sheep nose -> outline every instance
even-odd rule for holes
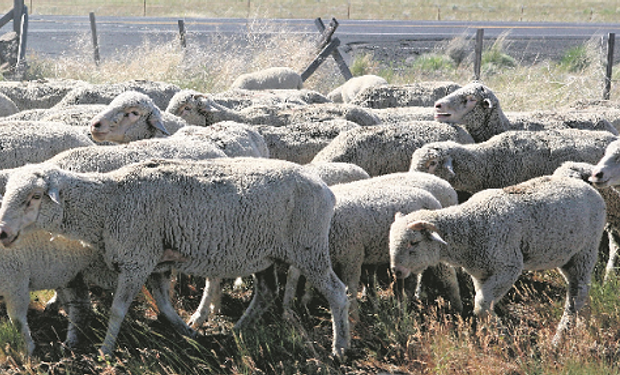
[[[405,278],[409,275],[409,271],[405,268],[401,266],[393,266],[392,269],[392,273],[394,274],[396,278],[401,279]]]
[[[5,226],[0,226],[0,241],[3,245],[7,247],[13,242],[14,236],[9,229],[4,227]]]
[[[435,103],[434,107],[436,108],[434,109],[441,109],[442,105],[441,103]]]
[[[101,127],[101,122],[99,121],[95,121],[97,122],[93,122],[91,125],[91,127],[97,129]]]
[[[603,171],[599,171],[599,172],[593,174],[593,177],[598,180],[602,179],[604,175]]]

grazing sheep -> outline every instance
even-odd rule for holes
[[[416,106],[423,107],[432,107],[437,100],[446,96],[460,88],[461,86],[453,82],[434,82],[430,81],[404,85],[382,85],[368,88],[358,93],[351,103],[367,108],[379,109],[383,108]]]
[[[89,83],[80,80],[64,79],[39,79],[41,80],[19,81],[8,81],[6,80],[0,81],[0,92],[11,99],[21,111],[40,108],[50,108],[60,102],[67,93],[77,87],[89,85]]]
[[[332,313],[333,333],[333,353],[340,357],[349,346],[348,311],[345,287],[332,270],[329,256],[328,233],[335,200],[330,190],[320,179],[294,163],[258,158],[222,158],[206,161],[192,161],[152,160],[130,165],[108,173],[80,174],[60,169],[50,164],[29,165],[10,175],[0,211],[0,240],[5,247],[10,247],[22,232],[33,226],[89,243],[103,254],[106,264],[119,273],[107,333],[101,349],[104,354],[111,354],[122,322],[132,301],[150,274],[167,272],[173,268],[185,273],[211,277],[224,278],[255,274],[255,293],[252,302],[236,326],[241,330],[266,309],[273,290],[267,286],[270,275],[269,268],[277,258],[298,268],[328,300]],[[171,307],[169,298],[160,297],[168,291],[164,282],[153,286],[158,304]],[[189,335],[193,333],[172,309],[166,308],[167,318],[179,329],[184,328]]]
[[[604,278],[604,282],[608,281],[615,269],[615,264],[618,257],[618,251],[620,247],[620,192],[611,186],[596,189],[603,198],[606,204],[607,214],[607,224],[605,230],[607,232],[608,244],[608,259],[605,270]],[[555,176],[569,177],[581,179],[587,183],[595,168],[594,164],[573,162],[565,162],[552,174]]]
[[[268,106],[284,104],[306,105],[310,104],[329,103],[330,99],[318,92],[312,90],[302,89],[301,90],[293,89],[263,90],[247,90],[237,89],[235,90],[229,90],[211,95],[212,99],[219,104],[236,111],[249,107],[256,106]]]
[[[365,89],[388,84],[388,82],[382,77],[375,75],[361,75],[363,76],[353,77],[346,81],[345,83],[328,93],[327,97],[334,102],[343,103],[349,103],[353,101],[357,95]]]
[[[483,142],[500,133],[511,130],[530,130],[535,131],[540,130],[576,128],[585,129],[592,129],[598,125],[598,120],[595,124],[585,121],[573,121],[565,120],[561,122],[549,122],[533,121],[529,119],[514,123],[510,121],[500,107],[499,100],[489,88],[479,83],[471,83],[435,102],[435,120],[442,122],[461,124],[472,136],[476,142]],[[617,130],[610,125],[609,131],[617,135]]]
[[[90,126],[91,135],[96,142],[104,142],[125,143],[141,139],[168,136],[187,124],[183,119],[168,113],[162,113],[149,96],[135,91],[127,91],[114,98],[106,108],[91,119]]]
[[[426,144],[412,154],[410,169],[435,174],[449,181],[456,190],[473,193],[490,188],[500,188],[519,183],[534,177],[551,174],[565,161],[574,161],[594,163],[601,158],[608,144],[618,138],[607,131],[592,131],[573,129],[529,132],[530,131],[508,131],[495,136],[485,142],[474,144],[464,145],[453,142],[438,142]]]
[[[350,313],[354,320],[358,319],[357,303],[356,301],[363,265],[383,265],[389,263],[388,241],[389,229],[396,212],[409,212],[420,209],[437,209],[442,207],[442,202],[447,206],[457,203],[457,194],[447,182],[435,176],[425,173],[396,173],[362,180],[330,186],[336,198],[336,203],[329,233],[329,246],[332,263],[351,294]],[[298,275],[295,269],[290,268],[284,299],[285,306],[291,306],[296,288]],[[449,292],[452,305],[461,310],[462,306],[455,273],[452,273],[453,279],[447,283],[452,288]]]
[[[249,73],[243,74],[236,78],[231,85],[229,89],[262,90],[285,89],[302,89],[303,85],[303,80],[300,74],[287,67],[272,67],[265,69]]]
[[[0,169],[17,167],[30,163],[42,162],[65,150],[74,148],[96,145],[90,139],[86,130],[54,122],[18,122],[0,122]]]
[[[315,156],[312,162],[346,162],[359,165],[372,176],[377,176],[383,174],[407,171],[410,165],[412,152],[430,142],[445,141],[450,140],[462,143],[473,143],[473,140],[466,131],[457,125],[445,124],[434,122],[413,122],[399,125],[381,125],[356,128],[341,133]]]
[[[290,161],[300,164],[305,164],[310,163],[317,153],[327,146],[334,138],[342,132],[351,129],[361,127],[357,124],[350,121],[338,119],[320,122],[308,122],[293,124],[285,126],[255,125],[256,130],[261,134],[267,144],[272,158]]]
[[[171,99],[166,111],[182,118],[190,124],[200,126],[207,126],[220,121],[234,121],[242,123],[257,125],[285,126],[292,124],[310,122],[321,122],[336,119],[343,119],[354,122],[362,126],[376,125],[380,123],[378,117],[370,111],[355,105],[330,103],[302,105],[285,104],[273,106],[253,106],[236,111],[215,102],[212,97],[192,90],[182,90]]]
[[[479,317],[493,316],[492,308],[511,287],[524,270],[541,270],[558,268],[568,283],[564,312],[552,343],[557,344],[577,313],[586,302],[599,245],[605,224],[605,203],[596,190],[579,179],[544,176],[502,189],[489,189],[478,193],[462,204],[438,210],[423,210],[396,217],[390,229],[390,262],[394,273],[402,279],[412,273],[420,272],[429,266],[443,262],[463,269],[471,275],[475,289],[474,313]]]
[[[107,84],[100,84],[82,85],[71,90],[55,105],[56,108],[60,107],[90,104],[109,104],[114,98],[123,93],[129,91],[134,91],[142,93],[150,97],[158,108],[165,108],[174,94],[181,90],[178,86],[169,83],[144,80],[132,80],[126,82]]]
[[[201,140],[205,142],[212,142],[224,152],[227,156],[234,157],[242,156],[270,158],[269,148],[263,137],[257,130],[250,126],[230,121],[225,121],[206,127],[189,125],[181,128],[170,137],[176,139],[189,138],[192,140]]]

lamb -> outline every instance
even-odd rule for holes
[[[336,119],[343,119],[354,122],[362,126],[376,125],[380,123],[378,117],[371,112],[358,106],[346,104],[326,103],[321,104],[297,105],[285,104],[274,106],[254,106],[242,109],[238,111],[230,109],[214,101],[212,97],[206,95],[193,90],[182,90],[172,98],[165,111],[182,118],[190,124],[200,126],[207,126],[217,122],[229,120],[248,124],[259,125],[284,126],[297,123],[314,122],[321,122]]]
[[[187,124],[183,119],[168,113],[162,113],[149,96],[135,91],[127,91],[115,97],[106,108],[91,119],[90,124],[91,135],[96,142],[104,142],[125,143],[141,139],[168,136]]]
[[[54,122],[0,122],[0,168],[12,168],[24,165],[24,164],[42,162],[63,151],[72,148],[94,146],[95,144],[89,137],[85,129],[81,129]]]
[[[558,268],[568,283],[564,312],[553,340],[557,345],[587,299],[593,270],[597,257],[599,244],[605,224],[605,203],[599,193],[585,182],[572,178],[543,176],[502,189],[489,189],[478,193],[462,204],[438,210],[421,210],[395,217],[390,229],[390,263],[394,273],[401,278],[441,262],[462,268],[471,275],[475,289],[474,314],[481,318],[495,316],[491,308],[512,286],[524,270],[541,270]]]
[[[352,129],[341,133],[315,156],[312,162],[346,162],[359,165],[372,176],[377,176],[383,174],[408,171],[412,153],[425,144],[431,142],[451,140],[462,143],[473,143],[473,140],[466,131],[457,125],[444,124],[436,122],[414,122],[406,124],[369,126]]]
[[[388,82],[382,77],[375,75],[363,75],[361,76],[351,78],[344,83],[328,93],[327,97],[334,102],[343,103],[349,103],[354,100],[357,95],[365,89],[388,84]]]
[[[368,88],[359,93],[350,103],[366,108],[381,109],[395,107],[408,107],[412,106],[427,107],[432,107],[437,100],[444,97],[461,88],[461,86],[453,82],[435,82],[431,81],[404,85],[381,85]]]
[[[336,204],[329,234],[329,248],[331,259],[335,269],[340,271],[340,276],[352,295],[350,303],[350,314],[354,320],[358,320],[357,301],[357,293],[363,265],[380,265],[389,263],[388,242],[389,229],[396,212],[409,212],[420,209],[437,209],[457,203],[457,194],[446,181],[426,173],[396,173],[332,186],[330,187],[336,197]],[[296,288],[298,275],[294,269],[290,269],[284,299],[285,306],[291,305]],[[451,302],[456,309],[462,309],[455,272],[452,272],[453,279],[448,282]]]
[[[332,350],[334,355],[341,356],[349,345],[348,311],[345,287],[331,268],[328,244],[328,231],[335,201],[334,196],[324,182],[295,163],[259,158],[222,158],[206,161],[150,160],[121,168],[112,172],[81,174],[63,170],[50,164],[26,165],[10,176],[0,210],[0,240],[5,247],[13,245],[22,231],[27,232],[33,226],[88,243],[101,252],[107,265],[118,272],[117,285],[105,340],[101,349],[104,354],[111,354],[122,322],[133,299],[149,275],[165,272],[173,268],[185,273],[224,278],[255,274],[256,288],[252,303],[235,327],[243,329],[266,308],[272,290],[267,286],[270,273],[268,269],[277,258],[298,268],[327,299],[331,309],[334,334]],[[170,307],[169,298],[163,298],[166,283],[157,283],[153,288],[158,296],[157,303]],[[178,326],[184,325],[189,335],[193,333],[172,309],[166,309],[168,319]],[[157,217],[166,218],[162,221],[152,220]]]
[[[272,158],[280,159],[295,162],[299,164],[305,164],[310,163],[317,153],[327,146],[334,138],[344,131],[351,129],[361,127],[357,124],[350,121],[339,119],[320,122],[307,122],[294,124],[286,126],[254,125],[255,129],[262,135],[269,149],[270,154]]]
[[[607,234],[608,242],[608,258],[603,281],[607,282],[614,273],[615,265],[618,255],[620,236],[620,193],[612,186],[597,189],[603,198],[606,204],[607,214],[607,222],[605,230]],[[595,166],[589,163],[565,162],[559,168],[554,171],[553,176],[559,176],[577,178],[587,182],[590,177],[593,173]]]
[[[261,90],[280,89],[302,89],[303,85],[303,80],[300,74],[287,67],[272,67],[265,69],[249,73],[243,74],[236,78],[229,88],[232,89]]]
[[[566,121],[559,123],[534,121],[528,120],[512,123],[507,117],[500,106],[499,100],[491,90],[480,83],[475,82],[467,85],[439,100],[435,104],[435,120],[442,122],[461,124],[472,136],[476,142],[483,142],[498,134],[510,130],[530,130],[534,131],[541,130],[574,128],[593,129],[599,123]],[[618,136],[618,131],[608,122],[609,126],[605,129]]]
[[[463,145],[451,141],[430,143],[419,148],[412,154],[410,170],[422,171],[434,174],[447,180],[458,191],[473,193],[490,188],[501,188],[525,181],[534,177],[551,174],[565,161],[574,161],[594,163],[601,158],[608,144],[618,138],[607,131],[592,131],[573,129],[568,130],[528,131],[508,131],[495,136],[485,142],[475,144]]]

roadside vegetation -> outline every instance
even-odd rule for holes
[[[562,313],[565,295],[565,282],[558,272],[525,273],[496,309],[511,335],[506,336],[472,317],[472,290],[466,277],[462,278],[465,312],[461,315],[454,314],[442,299],[400,303],[394,299],[389,287],[390,280],[382,274],[378,276],[376,300],[361,296],[360,321],[352,331],[352,349],[345,361],[339,362],[330,358],[331,324],[326,305],[320,298],[312,302],[309,311],[298,305],[296,320],[283,321],[277,309],[252,329],[236,336],[231,328],[251,299],[251,279],[238,289],[228,284],[223,292],[223,311],[203,326],[200,337],[192,340],[175,334],[167,324],[157,319],[157,309],[148,293],[142,292],[124,322],[115,357],[107,361],[97,357],[96,350],[104,337],[110,306],[110,295],[97,290],[93,292],[94,316],[84,347],[72,352],[62,345],[67,325],[66,315],[45,311],[44,306],[51,292],[33,293],[29,321],[37,347],[34,358],[25,357],[18,331],[8,322],[4,305],[0,303],[0,374],[128,374],[139,375],[162,374],[429,374],[532,375],[541,374],[608,375],[620,373],[620,281],[615,277],[603,286],[601,274],[607,257],[601,253],[588,304],[580,320],[566,340],[557,347],[549,345]],[[270,66],[287,65],[301,72],[316,55],[315,42],[282,30],[270,30],[268,25],[257,20],[249,24],[247,34],[236,37],[217,35],[207,50],[191,44],[184,51],[176,43],[146,44],[123,52],[123,58],[102,61],[98,66],[93,63],[89,35],[79,36],[74,42],[75,49],[53,60],[34,55],[29,57],[28,79],[79,79],[94,83],[108,83],[136,79],[163,81],[204,92],[223,92],[238,74]],[[567,52],[560,61],[542,60],[535,65],[525,65],[506,53],[506,39],[500,38],[484,51],[481,78],[499,97],[505,111],[517,111],[558,108],[575,102],[601,99],[604,71],[599,41],[593,40]],[[350,67],[354,75],[377,74],[396,85],[432,80],[453,81],[463,85],[473,78],[473,41],[461,36],[438,46],[433,52],[409,61],[378,61],[371,55],[351,55]],[[328,59],[306,83],[306,87],[326,94],[344,81],[332,59]],[[175,289],[174,301],[181,316],[187,319],[198,305],[204,283],[195,279],[189,287]],[[612,100],[618,100],[620,93],[614,82],[611,94]],[[271,38],[262,37],[264,31],[271,31]],[[34,0],[35,11],[40,3]]]

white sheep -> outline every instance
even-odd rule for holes
[[[358,320],[357,295],[363,265],[385,265],[389,263],[388,241],[390,225],[396,212],[409,212],[420,209],[440,209],[443,203],[447,206],[457,204],[457,194],[447,182],[435,176],[425,173],[396,173],[347,183],[333,185],[330,187],[336,197],[336,203],[329,233],[329,247],[332,263],[351,294],[350,313],[354,320]],[[295,269],[290,268],[284,299],[285,306],[290,306],[294,297],[298,275]],[[455,273],[452,273],[453,280],[447,284],[451,286],[449,293],[453,306],[460,310],[462,306]]]
[[[135,91],[127,91],[115,97],[105,109],[93,117],[90,122],[91,135],[96,142],[104,142],[125,143],[141,139],[160,137],[172,134],[187,124],[184,120],[169,113],[162,113],[149,96]]]
[[[17,106],[21,111],[39,108],[50,108],[57,104],[68,92],[80,86],[91,85],[85,81],[69,79],[40,79],[38,80],[16,81],[0,80],[0,92],[10,98]]]
[[[461,143],[474,143],[471,137],[461,126],[428,121],[430,122],[414,122],[396,125],[382,125],[361,127],[342,132],[313,158],[312,162],[346,162],[359,165],[372,176],[377,176],[383,174],[408,171],[412,153],[416,150],[429,142],[446,141],[450,140]]]
[[[303,85],[303,80],[300,74],[287,67],[273,67],[249,73],[243,74],[236,78],[231,85],[229,89],[263,90],[278,89],[302,89]]]
[[[0,168],[12,168],[31,163],[42,162],[65,150],[78,147],[95,146],[94,142],[90,139],[86,130],[54,122],[23,122],[0,122]]]
[[[599,188],[612,186],[615,187],[620,186],[620,164],[618,161],[620,157],[620,140],[616,140],[608,145],[600,159],[596,161],[596,165],[589,180],[595,186]]]
[[[100,104],[86,104],[84,105],[76,105],[56,108],[44,109],[34,109],[22,111],[3,119],[3,121],[35,121],[60,122],[67,125],[87,127],[90,123],[90,120],[96,115],[107,108],[106,105]]]
[[[370,74],[350,78],[350,79],[330,92],[326,97],[334,102],[343,103],[349,103],[353,101],[357,95],[365,89],[388,84],[387,80],[379,76]]]
[[[260,158],[221,158],[207,161],[177,161],[153,160],[130,165],[108,173],[80,174],[63,170],[50,164],[29,165],[10,175],[0,211],[0,239],[5,247],[10,247],[22,232],[33,226],[89,243],[102,253],[107,265],[119,273],[106,336],[101,351],[111,355],[122,322],[132,301],[150,274],[160,274],[174,268],[184,273],[223,278],[254,274],[256,278],[254,299],[236,326],[243,329],[267,307],[273,289],[267,286],[271,272],[267,270],[276,258],[297,267],[327,299],[331,308],[334,333],[332,351],[339,357],[349,345],[348,311],[345,287],[332,270],[329,255],[328,234],[335,198],[323,181],[294,163]],[[169,298],[162,297],[168,284],[161,282],[151,288],[161,297],[153,297],[166,308],[166,317],[178,328],[194,334],[170,307]]]
[[[502,189],[488,189],[473,195],[470,199],[459,205],[438,210],[423,210],[396,217],[390,229],[390,262],[394,273],[402,278],[442,262],[464,269],[472,278],[475,289],[474,313],[479,317],[493,316],[493,307],[512,286],[524,270],[541,270],[558,268],[568,283],[564,313],[553,340],[557,344],[577,313],[587,301],[592,272],[597,259],[598,249],[605,223],[605,203],[598,192],[586,183],[577,179],[544,176]]]
[[[212,94],[212,99],[221,105],[234,110],[240,110],[244,108],[255,106],[266,106],[282,104],[291,104],[302,105],[324,103],[331,102],[328,98],[322,94],[316,91],[305,89],[287,89],[265,90],[253,90],[235,89]]]
[[[211,142],[221,149],[227,156],[234,157],[240,156],[263,157],[267,158],[270,157],[270,152],[267,144],[264,138],[254,127],[230,121],[221,122],[205,127],[190,125],[185,126],[181,128],[169,138],[177,139],[188,138],[194,141],[198,141]]]
[[[319,122],[337,119],[343,119],[354,122],[362,126],[376,125],[380,123],[379,118],[369,110],[350,104],[324,103],[301,105],[292,104],[268,105],[260,105],[234,110],[217,103],[212,97],[193,90],[182,90],[171,99],[166,111],[182,118],[190,124],[200,126],[205,126],[222,121],[234,121],[242,123],[257,125],[285,126],[291,124],[311,122]]]
[[[501,108],[499,100],[492,90],[480,83],[475,82],[467,85],[439,100],[435,104],[435,120],[442,122],[461,124],[472,136],[476,142],[484,142],[493,136],[509,130],[542,130],[575,128],[595,130],[594,128],[600,125],[598,120],[594,123],[586,120],[580,122],[570,119],[560,122],[546,122],[527,119],[517,122],[511,122]],[[605,122],[609,125],[606,129],[617,136],[618,132],[609,122]]]
[[[412,156],[410,169],[435,174],[449,181],[456,190],[473,193],[490,188],[500,188],[519,183],[534,177],[551,174],[565,161],[574,161],[594,163],[602,157],[608,144],[618,138],[607,131],[593,131],[573,129],[566,130],[528,131],[509,131],[501,133],[484,142],[464,145],[453,142],[438,142],[426,144],[415,151]]]
[[[426,107],[432,107],[435,102],[462,87],[458,84],[453,82],[432,81],[400,85],[381,85],[367,88],[358,93],[355,98],[350,103],[364,107],[376,109],[396,107],[409,107],[413,106]]]
[[[308,122],[293,124],[285,126],[253,125],[256,129],[263,137],[268,146],[272,158],[280,159],[295,162],[299,164],[303,164],[310,163],[317,153],[327,146],[334,138],[344,131],[351,129],[361,127],[357,124],[350,121],[339,119],[317,122]]]
[[[433,107],[423,107],[414,106],[410,107],[395,107],[376,109],[372,109],[372,111],[380,120],[382,124],[397,124],[418,121],[434,121],[434,117],[435,111]]]
[[[597,190],[601,195],[606,203],[607,223],[605,230],[607,234],[608,260],[606,264],[603,282],[607,282],[615,271],[615,265],[620,247],[620,192],[611,186],[598,188]],[[589,163],[571,162],[565,162],[559,168],[554,171],[553,176],[559,176],[577,178],[587,182],[595,169],[595,165]]]
[[[5,117],[10,116],[20,111],[16,104],[6,95],[0,92],[0,117]]]

